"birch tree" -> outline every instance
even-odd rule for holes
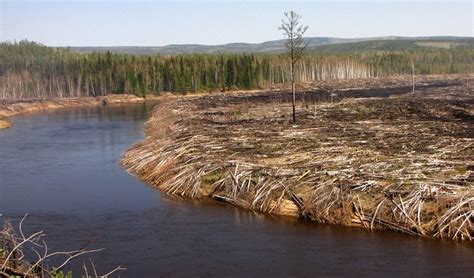
[[[284,13],[284,19],[282,19],[282,23],[278,30],[283,30],[283,34],[286,39],[285,45],[290,59],[290,75],[291,79],[292,101],[293,123],[296,123],[296,111],[295,107],[296,97],[296,91],[295,68],[296,64],[300,61],[308,44],[304,40],[303,34],[307,31],[308,27],[300,23],[301,15],[300,15],[293,11]]]

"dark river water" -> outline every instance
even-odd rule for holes
[[[313,224],[299,221],[259,215],[222,204],[208,204],[172,199],[128,174],[118,163],[122,153],[135,142],[144,137],[143,125],[151,106],[142,104],[130,107],[85,108],[14,117],[14,128],[0,131],[0,214],[16,222],[26,213],[30,214],[25,225],[27,231],[44,230],[47,234],[46,240],[52,250],[77,249],[89,240],[93,240],[90,248],[105,248],[103,252],[76,260],[71,267],[76,271],[83,261],[93,260],[100,272],[104,273],[118,265],[128,268],[121,276],[132,277],[181,276],[282,276],[286,277],[339,276],[449,276],[472,277],[474,273],[474,247],[470,244],[422,239],[390,232],[371,233],[356,229]]]

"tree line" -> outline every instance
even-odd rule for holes
[[[264,88],[275,84],[288,83],[292,77],[286,54],[195,54],[171,56],[137,56],[124,54],[102,53],[78,53],[67,49],[47,47],[34,42],[21,41],[16,43],[5,42],[0,44],[0,99],[17,98],[40,98],[98,96],[109,94],[117,94],[130,93],[138,96],[159,95],[163,92],[183,93],[209,91],[223,91],[237,89]],[[459,49],[443,49],[416,51],[375,51],[332,53],[308,52],[295,67],[295,77],[302,82],[308,82],[320,80],[364,78],[411,74],[411,62],[416,64],[416,74],[438,74],[474,72],[472,60],[474,49],[468,48]]]

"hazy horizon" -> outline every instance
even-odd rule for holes
[[[39,41],[31,40],[27,38],[22,38],[24,39],[6,40],[0,41],[1,42],[8,42],[12,43],[17,42],[24,40],[41,44],[46,46],[53,47],[100,47],[106,48],[109,47],[160,47],[193,45],[208,46],[218,46],[232,44],[259,44],[267,42],[274,41],[284,40],[283,38],[279,38],[271,40],[266,41],[254,42],[248,42],[238,41],[228,42],[220,44],[206,44],[190,43],[186,43],[180,44],[174,43],[163,45],[99,45],[101,46],[93,45],[51,45],[45,44]],[[384,39],[382,38],[399,37],[405,39],[416,38],[420,38],[441,37],[464,38],[474,38],[473,36],[453,36],[445,35],[447,36],[439,35],[431,36],[426,36],[392,36],[370,37],[330,37],[328,38],[341,39],[358,39],[375,38],[379,38]],[[326,38],[324,37],[306,37],[309,38]]]
[[[408,37],[446,36],[473,37],[473,5],[471,1],[415,1],[410,3],[399,1],[351,1],[347,2],[269,1],[258,2],[208,1],[193,2],[181,1],[137,1],[129,0],[115,1],[59,1],[22,1],[0,0],[0,41],[19,41],[23,39],[34,41],[50,46],[78,47],[85,46],[99,47],[122,46],[135,46],[154,47],[178,44],[218,45],[232,43],[257,43],[282,39],[282,34],[277,28],[284,12],[292,9],[301,14],[303,23],[310,26],[306,37],[362,38],[395,36]]]

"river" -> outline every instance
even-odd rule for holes
[[[104,273],[118,265],[128,268],[122,275],[126,277],[187,276],[377,276],[450,276],[471,277],[474,273],[474,249],[472,244],[418,238],[390,232],[369,232],[352,228],[321,225],[290,219],[259,215],[223,204],[195,202],[171,198],[131,176],[118,163],[122,153],[135,142],[144,137],[143,123],[151,109],[151,104],[139,104],[126,107],[82,108],[63,110],[47,113],[13,117],[14,128],[0,131],[0,213],[16,222],[26,213],[30,214],[25,224],[27,232],[44,230],[50,250],[64,250],[75,249],[92,239],[91,248],[106,248],[101,252],[75,261],[71,267],[76,273],[83,261],[93,260],[100,272]]]

